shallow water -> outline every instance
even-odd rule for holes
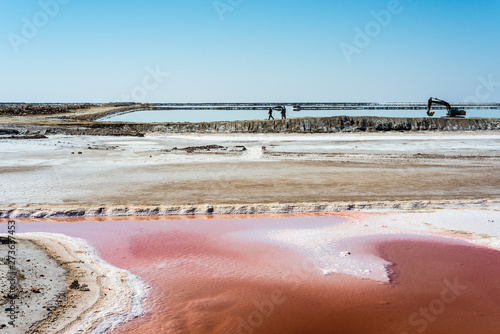
[[[411,235],[406,222],[390,222],[391,229],[379,227],[379,222],[368,220],[373,214],[343,213],[309,217],[227,219],[154,221],[84,221],[69,223],[36,222],[18,225],[18,232],[39,231],[64,234],[87,239],[109,263],[138,275],[151,287],[146,304],[146,315],[122,326],[112,333],[405,333],[466,333],[495,334],[500,324],[500,291],[495,288],[500,277],[500,252],[441,236]],[[356,265],[377,264],[389,277],[392,282],[378,281],[379,277],[365,277],[355,270]],[[325,275],[324,265],[340,264]],[[338,257],[339,251],[352,251],[350,257]],[[420,309],[430,314],[422,315]]]
[[[207,109],[203,110],[145,110],[111,116],[100,121],[107,122],[142,122],[146,123],[163,122],[202,122],[225,121],[252,120],[261,120],[268,119],[268,111],[264,110],[216,110]],[[313,117],[348,116],[367,116],[390,117],[426,117],[426,110],[309,110],[293,111],[292,106],[287,106],[287,118]],[[500,117],[500,110],[467,110],[467,117],[480,117],[489,118]],[[433,117],[443,117],[447,114],[445,110],[435,110],[436,113]],[[273,115],[275,119],[281,118],[280,111],[274,111]]]

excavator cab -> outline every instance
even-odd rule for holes
[[[452,109],[448,110],[447,116],[451,117],[466,116],[466,112],[465,110],[461,110],[457,108],[450,108]]]

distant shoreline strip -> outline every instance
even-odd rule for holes
[[[235,215],[242,214],[246,215],[259,214],[327,213],[332,212],[386,210],[408,210],[454,208],[489,208],[495,206],[500,206],[500,197],[499,199],[421,200],[399,201],[374,201],[352,202],[318,203],[299,203],[285,204],[281,203],[257,204],[220,204],[212,205],[208,204],[190,205],[132,206],[113,206],[71,207],[49,206],[45,208],[0,208],[0,219],[29,218],[39,219],[44,218],[89,217],[116,217],[139,216],[174,216]]]

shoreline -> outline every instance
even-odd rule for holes
[[[198,134],[221,133],[247,133],[251,134],[260,133],[290,133],[303,134],[326,133],[337,133],[422,132],[500,132],[500,118],[429,118],[421,117],[415,118],[393,117],[355,116],[310,117],[288,119],[237,121],[191,122],[147,123],[113,122],[104,122],[94,121],[92,117],[99,119],[97,114],[90,115],[58,116],[35,119],[28,116],[17,118],[0,119],[0,133],[6,133],[26,135],[80,135],[103,136],[143,136],[149,134],[176,134],[185,133]],[[124,111],[108,110],[106,115]]]
[[[354,211],[367,212],[377,210],[412,210],[427,209],[431,210],[440,209],[488,208],[500,206],[500,198],[484,198],[479,199],[437,200],[382,201],[344,202],[302,203],[221,204],[177,205],[143,206],[131,205],[133,206],[119,205],[82,207],[62,206],[52,206],[32,208],[28,207],[20,208],[0,208],[0,219],[58,218],[73,217],[120,217],[145,216],[150,217],[173,216],[206,216],[229,215],[286,214],[321,213]]]
[[[96,250],[88,245],[83,239],[73,238],[62,234],[44,233],[24,233],[16,235],[16,241],[35,245],[36,250],[19,247],[19,251],[23,253],[23,257],[27,257],[26,262],[18,258],[17,264],[21,273],[26,272],[21,276],[20,297],[17,303],[20,309],[21,328],[27,333],[57,333],[61,332],[98,333],[103,333],[144,314],[142,302],[146,294],[144,285],[138,277],[125,270],[112,266],[98,256]],[[43,306],[46,311],[41,311],[42,305],[52,301],[43,301],[50,284],[59,284],[59,293],[53,296],[55,303],[49,307]],[[55,274],[45,286],[41,282],[45,276],[49,277],[56,268],[63,270],[64,274]],[[23,285],[32,285],[31,290],[33,294],[27,296],[25,290],[29,287]],[[40,260],[41,253],[50,258],[52,262]],[[26,269],[27,263],[35,264],[35,268]],[[23,298],[31,298],[27,303]],[[33,307],[38,302],[39,308]],[[37,318],[32,314],[38,314]]]

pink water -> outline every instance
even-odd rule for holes
[[[500,252],[442,238],[409,237],[405,239],[377,238],[372,247],[374,253],[395,265],[390,268],[392,283],[383,283],[341,274],[324,275],[302,254],[288,246],[271,242],[264,237],[268,231],[290,228],[306,228],[326,226],[340,222],[344,216],[332,214],[312,217],[151,221],[116,221],[18,224],[18,232],[37,231],[61,233],[88,240],[108,263],[128,270],[142,278],[150,287],[144,316],[121,326],[115,333],[421,333],[499,333],[500,323]]]

